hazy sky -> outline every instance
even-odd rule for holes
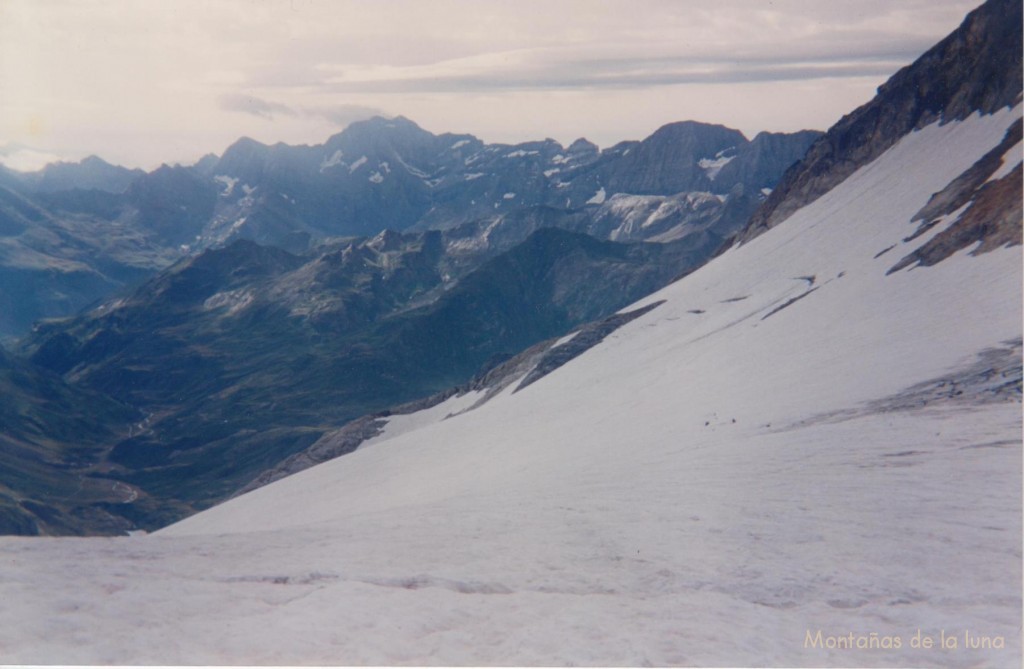
[[[604,147],[625,139],[641,139],[666,122],[689,119],[726,124],[751,136],[761,130],[824,129],[873,95],[876,86],[956,27],[979,0],[625,0],[364,0],[0,0],[0,150],[9,165],[26,169],[56,157],[76,159],[95,153],[113,162],[150,169],[164,162],[192,163],[205,152],[219,153],[242,134],[265,142],[320,143],[351,121],[377,114],[404,115],[432,132],[470,132],[489,142],[513,142],[552,137],[565,144],[582,135]]]

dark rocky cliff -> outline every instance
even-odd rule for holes
[[[880,87],[874,99],[843,118],[809,149],[803,161],[789,169],[775,189],[737,238],[742,243],[775,226],[796,211],[824,194],[859,168],[875,159],[910,131],[940,120],[946,122],[965,118],[974,112],[990,113],[1020,101],[1022,73],[1022,3],[1018,0],[990,0],[968,15],[960,27],[910,65],[902,69]]]

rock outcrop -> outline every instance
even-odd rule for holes
[[[947,122],[965,118],[974,112],[989,113],[1017,103],[1021,97],[1022,63],[1022,41],[1021,36],[1022,6],[1019,0],[990,0],[969,14],[959,28],[912,64],[902,69],[880,87],[874,99],[843,118],[811,147],[802,161],[788,170],[777,186],[736,240],[742,243],[775,226],[796,211],[824,194],[859,168],[875,159],[907,133],[936,121]]]

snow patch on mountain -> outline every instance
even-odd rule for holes
[[[593,196],[586,201],[586,204],[601,204],[605,201],[606,197],[606,192],[604,187],[601,187]]]
[[[698,161],[699,166],[705,173],[710,180],[714,181],[721,169],[735,158],[735,154],[727,156],[723,155],[726,151],[721,151],[716,154],[714,158],[703,158]]]
[[[339,149],[333,152],[330,157],[325,157],[321,162],[319,170],[321,173],[330,168],[335,166],[344,164],[342,160],[343,156],[343,151]]]
[[[224,189],[221,194],[224,198],[230,196],[239,180],[238,178],[231,177],[227,175],[216,175],[213,180],[219,183],[224,187]]]
[[[400,165],[404,168],[411,174],[421,179],[425,180],[429,175],[423,171],[409,164],[400,156],[396,155],[395,157],[399,162]]]
[[[386,423],[380,435],[364,442],[359,448],[364,448],[381,443],[426,426],[457,415],[472,408],[475,404],[485,397],[485,393],[480,391],[469,391],[460,395],[455,395],[447,400],[427,409],[409,414],[395,414],[384,419]]]
[[[555,348],[567,343],[573,339],[579,331],[574,331],[558,339],[552,344],[552,348]]]
[[[207,310],[221,309],[225,309],[225,315],[234,315],[253,302],[255,296],[252,291],[245,289],[231,291],[219,292],[206,299],[203,304],[203,308]]]
[[[715,210],[725,199],[715,194],[705,192],[678,193],[672,196],[615,194],[604,202],[594,216],[595,225],[599,226],[600,231],[613,241],[643,240],[650,241],[670,241],[704,229],[708,226],[706,214]],[[605,233],[607,225],[615,226]]]

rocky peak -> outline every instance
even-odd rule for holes
[[[89,190],[98,190],[113,193],[123,193],[133,181],[144,174],[142,170],[113,165],[93,154],[78,162],[59,162],[49,164],[37,172],[26,174],[23,179],[32,191],[49,193],[74,189]]]
[[[192,165],[192,169],[205,176],[212,176],[213,172],[217,165],[219,158],[215,153],[208,153],[200,158],[197,162]]]
[[[599,152],[599,147],[593,143],[584,138],[579,138],[570,144],[567,150],[570,156],[578,159],[585,157],[596,157]]]
[[[809,148],[823,133],[819,131],[806,130],[793,133],[780,133],[760,132],[748,143],[741,145],[733,152],[725,152],[724,156],[731,155],[735,158],[723,164],[715,177],[715,192],[722,192],[740,184],[752,189],[772,188],[778,182],[779,178],[789,167],[803,158]]]
[[[385,229],[379,233],[371,240],[366,245],[380,253],[397,250],[402,246],[403,240],[403,236],[399,233],[389,229]]]
[[[623,150],[615,170],[605,176],[603,182],[610,192],[620,192],[644,195],[710,190],[712,182],[700,163],[701,159],[712,158],[721,152],[748,142],[741,132],[718,125],[713,125],[692,121],[667,124],[638,144]]]
[[[270,152],[270,147],[248,137],[242,137],[231,145],[217,162],[212,173],[229,175],[253,182],[258,180],[264,169],[265,163]]]
[[[352,123],[341,132],[331,137],[324,146],[329,151],[340,149],[348,156],[353,153],[386,156],[394,152],[415,157],[424,151],[431,156],[438,150],[438,137],[427,131],[405,117],[385,118],[378,116],[367,120]],[[357,159],[359,155],[352,155],[352,159]]]
[[[748,142],[741,132],[718,124],[708,124],[690,120],[672,123],[663,126],[657,130],[648,138],[641,142],[641,146],[645,145],[666,144],[673,145],[696,156],[711,156],[718,152]]]

